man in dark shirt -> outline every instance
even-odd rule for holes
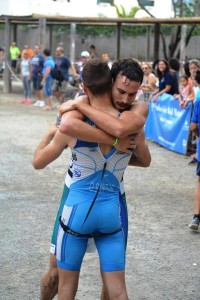
[[[71,67],[71,63],[69,59],[69,58],[64,55],[64,49],[61,47],[57,47],[56,50],[56,56],[55,63],[57,66],[57,67],[62,73],[63,80],[61,81],[55,79],[54,81],[53,88],[53,94],[58,100],[61,105],[63,103],[63,99],[66,93],[68,87],[69,75],[69,71]]]
[[[43,78],[42,72],[44,63],[44,58],[40,52],[40,48],[39,45],[35,45],[33,51],[34,55],[32,57],[30,61],[31,77],[33,83],[33,87],[36,93],[36,102],[32,105],[36,106],[41,107],[45,106],[43,91],[43,87],[41,84],[41,82]]]

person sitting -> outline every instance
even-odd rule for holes
[[[165,93],[167,93],[171,95],[177,94],[179,93],[178,88],[178,82],[176,77],[171,74],[167,60],[163,59],[160,59],[158,63],[157,70],[157,74],[159,81],[159,88],[152,94],[153,100],[155,103],[157,101],[159,96]]]

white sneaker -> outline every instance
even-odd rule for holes
[[[32,105],[35,106],[39,107],[40,105],[40,100],[38,100]]]
[[[44,107],[45,105],[45,101],[41,101],[43,100],[39,101],[40,102],[38,106],[40,107]]]

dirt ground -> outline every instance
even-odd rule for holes
[[[44,132],[55,119],[56,111],[45,112],[39,108],[17,104],[21,97],[18,89],[15,94],[4,95],[0,86],[0,135],[1,139],[0,148],[0,203],[1,207],[0,218],[1,233],[0,270],[0,300],[34,300],[39,299],[39,279],[48,266],[50,240],[54,217],[57,211],[69,158],[69,150],[65,151],[60,158],[45,169],[40,171],[34,170],[31,164],[33,153]],[[146,169],[128,167],[125,177],[125,184],[129,214],[129,238],[127,252],[127,265],[126,278],[129,300],[187,300],[200,299],[200,275],[199,270],[200,262],[199,247],[200,243],[199,232],[189,232],[188,225],[192,217],[193,207],[193,196],[196,178],[195,173],[195,166],[188,165],[190,158],[167,150],[149,141],[149,145],[152,156],[152,165]],[[101,282],[99,274],[99,267],[97,254],[87,254],[83,263],[76,300],[95,300],[100,298]]]

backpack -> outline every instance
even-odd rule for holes
[[[53,69],[52,69],[50,73],[53,79],[57,80],[60,84],[64,79],[64,77],[61,70],[58,68],[57,64],[56,63]]]

